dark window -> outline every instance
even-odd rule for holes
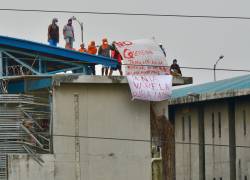
[[[244,180],[247,180],[248,179],[247,176],[244,176]]]
[[[191,120],[191,116],[188,116],[189,130],[189,139],[191,142],[191,131],[192,127]]]
[[[182,117],[182,140],[185,141],[185,119],[186,118]]]
[[[223,180],[222,176],[221,178],[220,176],[219,180]]]
[[[221,112],[218,112],[218,129],[219,137],[221,137]]]
[[[247,111],[243,110],[243,132],[245,137],[246,135],[247,132],[246,131],[246,112]]]
[[[215,132],[214,121],[214,113],[212,113],[212,138],[216,137],[215,136]]]

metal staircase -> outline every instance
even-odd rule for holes
[[[8,167],[7,156],[10,154],[27,154],[31,156],[38,164],[42,166],[44,162],[38,154],[51,153],[51,149],[50,122],[50,106],[47,98],[40,98],[30,95],[4,94],[0,94],[0,180],[8,180]]]
[[[7,159],[7,155],[1,154],[0,154],[0,180],[7,180],[8,178],[8,170]]]

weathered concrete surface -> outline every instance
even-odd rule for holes
[[[151,178],[150,129],[150,106],[149,102],[131,101],[129,89],[127,84],[120,85],[110,84],[61,84],[61,86],[55,88],[54,93],[54,138],[54,151],[56,159],[55,166],[57,170],[57,175],[54,180],[70,179],[99,180],[116,180],[139,179],[150,180]],[[76,119],[79,119],[79,139],[80,144],[76,144],[77,140],[76,136]],[[79,114],[76,113],[76,106],[79,106]],[[76,95],[78,98],[78,104],[76,101]],[[77,146],[81,151],[77,152]],[[135,140],[144,140],[142,141],[133,141]],[[80,172],[75,169],[79,168]]]
[[[250,104],[248,99],[244,99],[239,100],[236,100],[236,108],[235,117],[236,121],[235,126],[236,146],[236,173],[237,179],[245,179],[245,176],[249,178],[250,170],[250,149],[248,148],[243,148],[246,147],[250,147],[250,119],[250,113],[249,108],[250,110]]]
[[[228,99],[209,101],[202,103],[204,110],[204,134],[205,138],[204,141],[205,145],[204,152],[205,160],[204,162],[200,162],[200,152],[195,149],[201,145],[198,140],[201,138],[198,133],[199,130],[197,125],[198,109],[201,105],[202,104],[189,104],[175,106],[175,128],[176,150],[176,180],[190,179],[194,180],[199,179],[198,175],[201,173],[205,173],[206,179],[230,179],[230,161],[234,161],[234,157],[230,157],[230,137],[235,136],[236,140],[236,180],[248,179],[250,172],[250,141],[249,137],[250,133],[250,110],[249,96],[242,98],[235,98],[235,134],[229,129],[229,110]],[[204,163],[205,167],[205,172],[200,172],[198,166],[200,163]],[[191,128],[190,130],[188,117],[189,115],[191,118]],[[189,139],[189,132],[191,132],[191,139]],[[219,124],[219,115],[221,120]],[[183,132],[185,137],[183,140]]]
[[[206,146],[205,147],[205,156],[206,174],[206,178],[211,179],[216,178],[230,179],[230,167],[229,144],[229,128],[228,105],[226,101],[222,102],[213,102],[206,104],[204,111],[204,120],[205,140],[205,144],[211,144]],[[219,118],[218,113],[221,113],[221,138],[219,135]],[[212,117],[212,113],[214,113],[214,136],[213,138]],[[220,146],[220,145],[224,145],[225,146]]]
[[[11,180],[46,180],[54,180],[55,175],[56,177],[56,172],[55,168],[54,161],[55,160],[53,155],[41,155],[41,158],[46,162],[41,166],[29,156],[27,155],[9,155],[8,159],[8,169],[9,175],[8,179]]]
[[[198,124],[198,109],[194,108],[191,110],[187,107],[182,108],[182,107],[176,109],[175,114],[175,142],[176,140],[175,148],[176,180],[182,180],[186,179],[199,180],[199,163],[200,165],[199,156],[199,147],[197,144],[199,143]],[[191,126],[191,132],[190,129],[190,124]],[[189,121],[190,118],[190,123]]]
[[[81,83],[61,83],[53,89],[53,145],[54,155],[42,155],[42,158],[45,162],[43,166],[38,165],[33,159],[20,155],[10,156],[9,163],[9,171],[10,173],[9,180],[38,180],[42,179],[53,180],[129,180],[127,179],[136,180],[140,179],[147,180],[151,180],[151,165],[150,120],[150,103],[141,101],[132,101],[128,84],[104,83],[99,84]]]
[[[54,83],[58,85],[61,83],[73,83],[71,82],[78,83],[87,83],[94,84],[105,83],[103,84],[112,83],[127,84],[128,82],[126,76],[94,76],[74,74],[69,74],[67,75],[57,75],[53,76]],[[173,86],[184,85],[193,83],[193,78],[191,77],[179,77],[173,76]]]

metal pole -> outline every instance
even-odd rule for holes
[[[214,81],[216,81],[216,67],[220,60],[221,60],[225,57],[222,55],[221,55],[214,65],[214,70],[213,68],[214,72]]]
[[[77,21],[77,22],[80,26],[81,30],[81,42],[83,45],[83,22],[81,22],[74,16],[70,19]]]
[[[214,81],[216,81],[216,64],[214,64],[214,70],[213,68],[214,74]]]
[[[80,23],[81,29],[81,41],[83,45],[83,23]]]

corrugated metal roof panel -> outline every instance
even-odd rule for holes
[[[205,94],[220,93],[230,91],[236,91],[250,88],[250,75],[247,75],[243,76],[227,79],[214,82],[207,83],[178,89],[174,90],[172,94],[172,99],[185,97],[189,95],[190,94],[198,94],[200,95]]]

